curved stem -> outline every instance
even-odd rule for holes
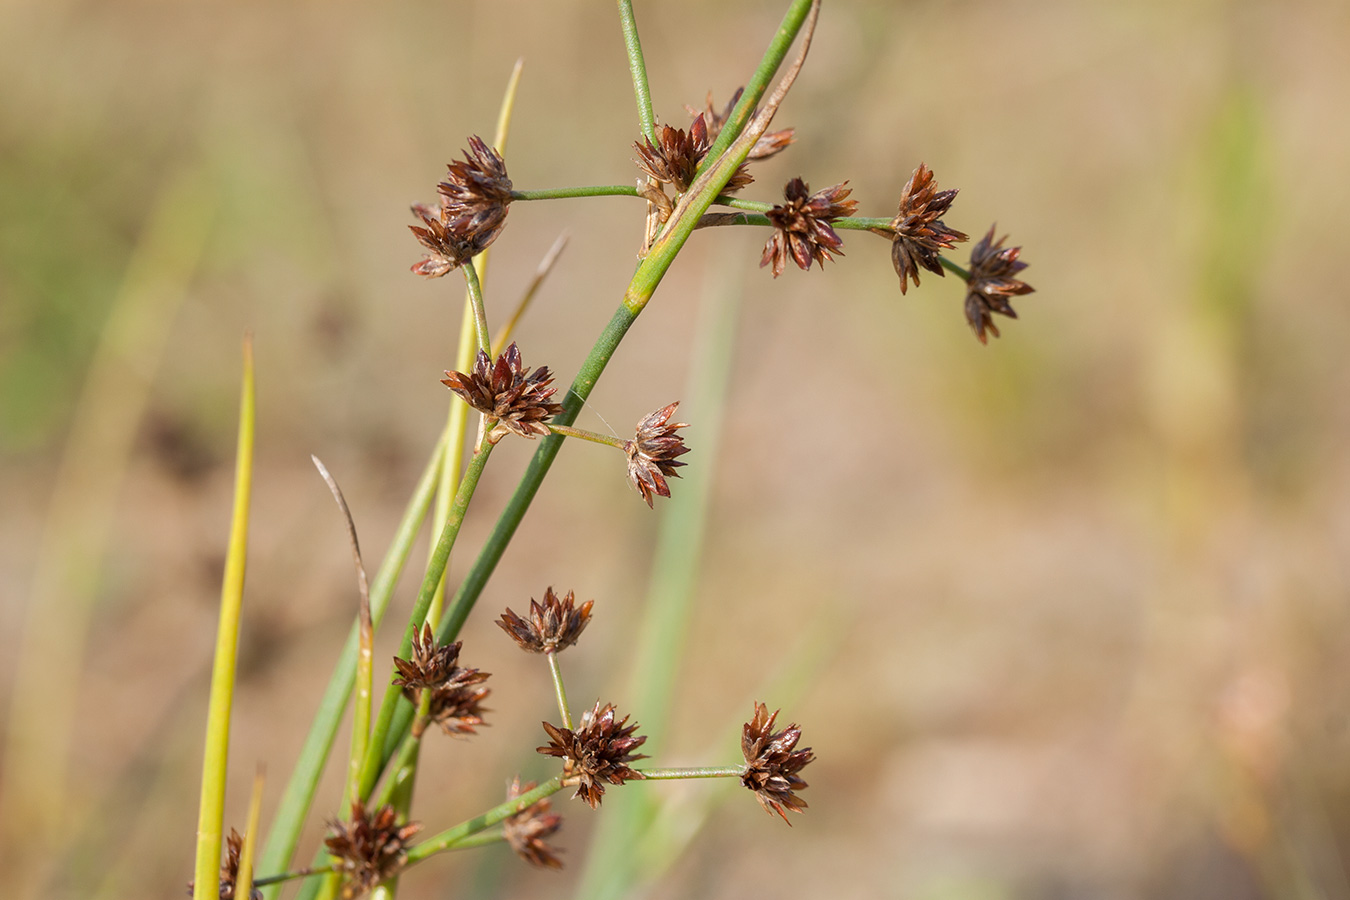
[[[570,731],[574,730],[573,722],[566,696],[565,688],[556,654],[553,650],[546,653],[555,690],[557,700],[564,727]]]
[[[652,144],[656,144],[653,113],[644,58],[630,0],[618,0],[618,6],[636,99],[642,132]]]
[[[543,784],[499,805],[476,817],[444,831],[410,848],[407,855],[407,866],[411,866],[437,853],[454,848],[466,839],[499,823],[512,815],[523,811],[535,803],[559,791],[563,786],[563,775],[559,774]]]
[[[636,187],[624,185],[600,185],[596,186],[583,186],[512,192],[512,201],[546,200],[600,196],[624,196],[639,197]]]
[[[479,350],[490,355],[491,344],[486,317],[481,285],[475,265],[469,264],[461,267],[467,284],[471,306],[473,311],[474,325]]]

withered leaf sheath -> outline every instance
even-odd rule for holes
[[[813,761],[814,755],[810,748],[794,750],[801,736],[800,728],[794,723],[778,733],[772,730],[778,711],[769,716],[766,706],[756,702],[753,719],[743,726],[742,749],[747,766],[741,780],[744,786],[754,792],[759,803],[767,812],[776,813],[791,826],[785,811],[801,812],[808,804],[794,794],[808,785],[798,774],[803,767]]]
[[[393,805],[386,805],[369,815],[359,800],[351,804],[351,822],[336,820],[329,821],[330,834],[324,841],[344,877],[342,892],[345,899],[357,897],[398,872],[406,861],[408,841],[422,828],[418,823],[397,824],[398,815]]]
[[[517,345],[513,342],[493,364],[486,353],[480,349],[471,374],[447,371],[442,382],[472,407],[486,416],[495,423],[488,435],[489,442],[496,442],[508,431],[527,438],[549,434],[546,421],[562,409],[561,404],[549,402],[556,390],[550,386],[553,379],[547,366],[542,366],[532,372],[524,368]]]
[[[589,622],[594,601],[587,601],[579,607],[575,606],[574,592],[570,591],[560,601],[550,585],[545,591],[542,604],[531,598],[529,620],[524,619],[508,607],[496,623],[524,650],[537,653],[558,652],[575,644]]]
[[[808,186],[801,178],[793,178],[784,188],[785,203],[772,207],[766,215],[775,229],[764,248],[760,266],[771,266],[775,278],[782,274],[789,258],[802,270],[809,270],[813,260],[822,265],[836,253],[842,255],[842,240],[831,226],[832,220],[853,215],[858,202],[844,199],[852,192],[845,182],[811,194]]]
[[[1010,297],[1032,293],[1035,288],[1014,277],[1029,265],[1019,259],[1021,247],[1004,248],[1005,235],[994,242],[995,226],[991,226],[990,230],[972,249],[969,280],[965,302],[965,315],[980,342],[987,343],[987,333],[997,338],[1000,334],[992,319],[993,312],[1016,320],[1017,314],[1010,304]]]
[[[666,477],[680,477],[674,469],[687,465],[676,458],[690,451],[675,430],[686,427],[687,423],[669,422],[679,404],[678,400],[646,416],[637,424],[635,440],[626,442],[627,476],[630,482],[639,492],[649,507],[653,506],[653,496],[671,497]]]
[[[698,117],[701,113],[705,118],[706,126],[709,142],[715,141],[743,93],[744,88],[738,88],[728,103],[719,111],[715,108],[711,91],[707,94],[705,108],[702,112],[687,105],[684,107],[691,117]],[[795,141],[795,129],[790,128],[766,133],[760,137],[747,156],[748,160],[756,161],[767,159],[780,153]]]
[[[916,286],[920,284],[919,269],[925,269],[943,278],[944,271],[939,260],[939,250],[953,248],[955,243],[968,240],[968,235],[950,228],[939,219],[948,212],[958,192],[954,189],[937,192],[933,173],[921,162],[911,176],[902,193],[897,214],[890,224],[892,232],[892,259],[900,281],[902,294],[906,293],[908,279],[912,277]]]
[[[671,185],[678,194],[688,189],[696,176],[698,165],[706,155],[711,142],[704,116],[700,113],[694,120],[688,132],[666,125],[656,128],[657,143],[653,145],[651,141],[645,138],[633,145],[639,156],[636,162],[644,174],[659,185]],[[723,188],[723,193],[732,193],[753,182],[753,178],[743,164]]]
[[[226,852],[220,868],[219,885],[219,900],[235,900],[238,874],[243,843],[243,838],[233,827],[226,841]],[[261,900],[263,895],[261,889],[253,888],[250,893],[250,900]],[[193,894],[195,882],[188,882],[188,896]]]
[[[594,707],[582,715],[581,723],[575,731],[556,727],[546,722],[542,723],[552,742],[548,745],[536,748],[538,753],[563,759],[565,774],[579,785],[574,797],[581,797],[594,809],[600,805],[605,790],[604,783],[622,785],[625,781],[644,778],[641,773],[626,764],[647,756],[631,752],[645,742],[646,736],[634,736],[638,724],[627,725],[629,716],[616,721],[614,705],[597,702]]]
[[[551,811],[551,801],[545,797],[523,810],[508,817],[503,823],[503,833],[508,843],[519,857],[536,866],[557,869],[563,868],[563,862],[557,855],[560,851],[547,845],[545,839],[556,833],[562,825],[563,817]],[[537,786],[533,780],[522,785],[518,775],[508,787],[507,800],[515,799]]]

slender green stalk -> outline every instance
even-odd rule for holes
[[[940,256],[939,261],[943,267],[957,275],[968,282],[970,281],[971,275],[970,271],[953,262],[944,256]]]
[[[655,122],[652,107],[644,58],[630,0],[618,0],[618,6],[642,132],[651,144],[656,144],[654,126]]]
[[[255,420],[255,387],[251,336],[245,336],[243,350],[243,366],[233,512],[221,596],[221,603],[209,703],[197,835],[193,900],[217,900],[230,725],[247,550]]]
[[[626,449],[628,441],[612,436],[567,426],[550,424],[548,429],[554,434],[566,437],[572,437],[620,449]]]
[[[413,637],[424,621],[437,585],[443,575],[469,505],[494,444],[483,441],[473,454],[460,482],[454,502],[426,572],[397,655],[406,658],[410,651]],[[381,750],[389,739],[401,740],[401,735],[391,735],[390,730],[395,711],[401,706],[411,712],[412,706],[402,696],[401,690],[390,684],[386,689],[362,774],[360,799],[368,797],[388,757]]]
[[[277,871],[285,868],[291,860],[354,684],[359,641],[359,623],[354,623],[335,667],[293,771],[280,800],[259,866],[261,871]],[[379,626],[434,495],[439,464],[445,445],[444,434],[433,451],[399,523],[388,551],[370,587],[372,623]],[[270,900],[276,896],[277,888],[264,888],[264,895]]]
[[[490,354],[491,344],[480,281],[475,265],[466,265],[462,267],[468,289],[470,304],[473,314],[475,333],[478,345],[478,350],[486,354]]]
[[[550,651],[546,653],[561,717],[565,728],[570,731],[574,728],[569,706],[566,695],[565,688],[556,652]]]
[[[670,780],[727,777],[741,777],[745,772],[745,766],[703,767],[673,768],[639,769],[645,780]]]
[[[559,791],[563,786],[563,775],[559,774],[548,781],[471,819],[431,837],[408,850],[407,865],[411,866],[437,853],[457,847],[460,842],[526,809],[535,803]]]
[[[640,197],[635,186],[625,185],[603,185],[599,186],[568,187],[527,191],[512,191],[512,201],[549,200],[601,196],[621,196]]]
[[[260,887],[313,876],[330,874],[337,870],[334,866],[315,868],[308,868],[255,879],[254,886]]]
[[[483,831],[456,841],[454,845],[447,849],[454,850],[462,850],[504,842],[506,838],[502,828]]]

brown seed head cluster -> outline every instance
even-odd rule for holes
[[[546,588],[542,603],[531,598],[529,620],[524,619],[508,608],[496,623],[524,650],[537,653],[555,653],[575,644],[589,622],[594,601],[590,599],[579,607],[575,606],[574,592],[570,591],[560,600],[551,587]]]
[[[605,790],[604,783],[622,785],[625,781],[644,778],[641,773],[626,764],[647,756],[631,752],[645,742],[646,736],[634,736],[638,724],[627,725],[628,717],[616,721],[615,708],[611,703],[603,706],[597,701],[592,709],[583,714],[580,725],[575,731],[556,727],[546,722],[542,723],[551,740],[549,745],[536,748],[538,753],[564,759],[564,772],[579,785],[574,797],[581,797],[594,809],[600,805]]]
[[[535,866],[556,869],[563,869],[563,863],[557,854],[562,852],[545,844],[545,839],[556,833],[562,825],[562,816],[551,811],[551,801],[545,797],[523,810],[508,817],[503,823],[503,833],[508,843],[520,857]],[[507,800],[515,799],[537,786],[535,782],[528,782],[522,786],[518,775],[508,787]]]
[[[801,812],[808,805],[793,792],[807,788],[807,784],[797,773],[815,758],[810,748],[794,750],[802,734],[795,722],[779,733],[772,730],[778,711],[769,716],[766,706],[756,702],[753,719],[743,726],[742,749],[747,766],[741,780],[745,787],[755,792],[757,800],[766,811],[778,814],[790,825],[785,811]]]
[[[232,828],[226,840],[226,852],[221,864],[219,880],[219,900],[235,900],[239,869],[243,843],[243,837]],[[261,900],[263,895],[261,889],[253,888],[250,892],[250,900]],[[188,896],[193,894],[195,882],[188,882]]]
[[[1003,248],[1007,235],[994,242],[995,226],[991,226],[990,230],[972,249],[969,280],[965,302],[965,315],[980,342],[987,343],[987,332],[997,338],[1000,334],[992,319],[994,312],[1016,320],[1017,314],[1010,304],[1010,297],[1032,293],[1035,288],[1014,277],[1029,264],[1018,259],[1022,247]]]
[[[890,224],[892,231],[892,259],[900,281],[902,294],[906,293],[908,280],[912,277],[916,286],[920,284],[919,271],[921,267],[943,278],[944,272],[939,259],[940,249],[952,249],[955,243],[968,240],[968,235],[950,228],[939,219],[949,211],[958,191],[953,189],[938,192],[932,171],[921,162],[903,189],[897,214]]]
[[[394,663],[398,673],[392,683],[401,686],[406,697],[416,705],[419,701],[423,690],[431,690],[428,721],[437,723],[446,734],[454,736],[476,734],[475,728],[484,724],[482,701],[491,693],[490,689],[478,687],[491,676],[476,669],[457,666],[461,642],[437,646],[430,625],[424,625],[420,635],[414,634],[411,659],[394,658]]]
[[[715,141],[743,93],[744,88],[738,88],[728,103],[719,111],[715,108],[711,91],[707,95],[705,108],[702,112],[687,105],[684,107],[691,117],[704,116],[709,142]],[[759,138],[746,159],[754,161],[767,159],[778,154],[795,141],[795,129],[790,128],[766,133]]]
[[[654,496],[670,497],[670,490],[666,478],[680,475],[674,470],[687,464],[676,458],[690,451],[675,430],[686,427],[687,423],[669,422],[680,403],[676,401],[646,416],[637,424],[635,440],[626,442],[627,478],[651,508]]]
[[[385,805],[370,816],[358,800],[352,803],[350,822],[334,820],[329,822],[330,834],[324,842],[329,852],[336,860],[340,871],[344,875],[343,898],[356,898],[398,872],[406,861],[408,841],[422,828],[418,823],[397,824],[398,814],[392,805]]]
[[[436,687],[457,676],[459,672],[466,671],[456,666],[462,642],[438,646],[429,623],[419,632],[414,632],[411,647],[411,658],[406,660],[398,657],[394,657],[394,665],[399,674],[393,680],[393,684],[403,687],[405,695],[415,702],[417,694],[421,689]]]
[[[761,267],[772,265],[772,271],[775,278],[782,274],[789,258],[802,270],[809,270],[813,260],[822,265],[836,253],[842,255],[842,240],[831,226],[832,220],[853,215],[858,202],[846,199],[851,192],[846,182],[810,194],[808,185],[801,178],[793,178],[784,188],[785,203],[774,207],[766,214],[775,230],[765,246],[760,263]]]
[[[502,157],[475,135],[469,139],[470,146],[464,160],[449,164],[446,180],[438,185],[440,204],[435,208],[422,204],[414,204],[413,211],[423,226],[409,226],[417,239],[429,252],[428,257],[412,267],[412,271],[429,278],[442,276],[459,267],[484,250],[495,240],[505,223],[512,187]]]
[[[705,117],[701,113],[696,116],[688,132],[664,124],[656,129],[657,142],[654,146],[650,140],[644,139],[633,144],[639,155],[636,161],[643,174],[660,186],[671,185],[677,194],[687,191],[696,176],[698,165],[706,155],[711,141]],[[753,178],[743,164],[723,188],[723,194],[733,193],[753,182]]]
[[[428,720],[438,725],[445,734],[455,737],[476,734],[476,727],[487,725],[482,715],[490,711],[480,704],[491,693],[491,689],[475,686],[475,681],[462,681],[458,683],[452,681],[433,689],[430,701]],[[488,678],[488,673],[479,673],[475,670],[462,670],[480,680]]]
[[[442,382],[471,406],[496,423],[487,437],[493,444],[509,431],[527,438],[549,434],[546,421],[562,409],[561,404],[549,402],[555,391],[551,386],[552,376],[547,366],[542,366],[532,372],[524,368],[518,346],[513,342],[493,364],[486,353],[480,350],[471,374],[447,371]]]

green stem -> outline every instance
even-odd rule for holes
[[[583,186],[525,191],[512,191],[512,201],[523,201],[561,199],[600,196],[624,196],[639,197],[636,187],[624,185],[600,185],[596,186]]]
[[[449,516],[441,533],[426,572],[397,655],[406,659],[410,651],[413,637],[424,621],[437,585],[443,574],[470,502],[494,445],[483,441],[472,456],[461,479]],[[404,699],[399,688],[389,685],[386,689],[375,728],[372,734],[365,765],[362,772],[361,799],[365,799],[372,789],[388,758],[383,749],[390,736],[390,728],[396,710],[401,706],[411,712],[412,705]]]
[[[618,6],[642,132],[654,146],[657,141],[654,129],[654,119],[644,58],[630,0],[618,0]]]
[[[512,815],[523,811],[535,803],[559,791],[563,786],[563,775],[559,774],[543,784],[499,805],[476,817],[444,831],[410,848],[407,855],[407,865],[411,866],[437,853],[456,847],[464,840],[501,822]]]
[[[548,427],[552,433],[566,437],[573,437],[623,450],[627,449],[628,441],[615,437],[562,425],[555,425],[550,423]]]
[[[474,325],[479,350],[486,354],[490,355],[491,349],[490,334],[488,328],[481,286],[477,271],[473,264],[461,266],[467,284],[471,306],[473,311]]]
[[[490,845],[496,843],[504,842],[506,838],[502,828],[492,830],[486,830],[457,841],[450,849],[455,850],[461,850]]]
[[[972,279],[970,271],[951,261],[944,256],[940,256],[939,260],[942,266],[968,282]]]
[[[731,777],[741,777],[745,772],[745,766],[725,766],[717,767],[663,768],[638,770],[645,780],[672,780],[702,778]]]
[[[570,731],[574,729],[561,672],[556,652],[550,651],[546,653],[555,690],[557,700],[564,727]]]
[[[256,887],[282,883],[287,881],[335,872],[337,868],[329,867],[310,868],[254,879],[253,884]]]

